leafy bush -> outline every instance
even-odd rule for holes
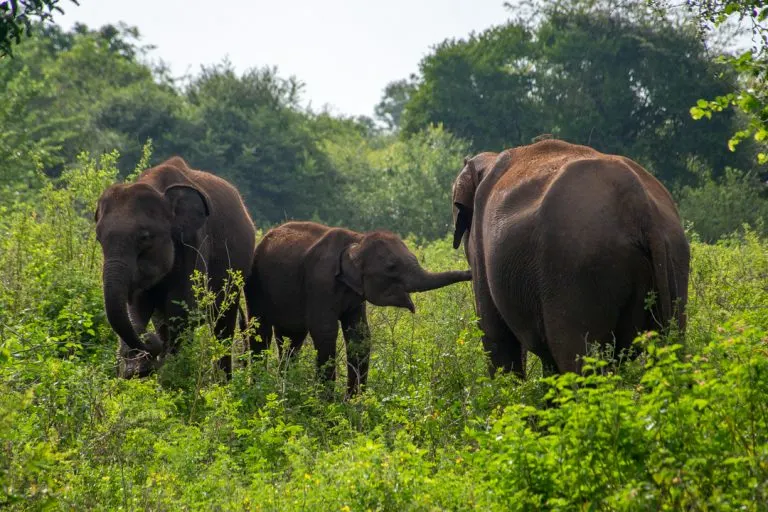
[[[190,330],[180,350],[155,376],[123,381],[114,377],[115,337],[104,321],[100,298],[99,259],[90,210],[99,190],[116,177],[115,156],[86,159],[56,182],[47,182],[34,202],[8,205],[2,222],[0,292],[4,314],[0,325],[0,503],[10,510],[44,509],[387,510],[628,510],[759,509],[768,499],[768,288],[768,241],[750,229],[709,246],[694,239],[688,329],[685,339],[648,334],[637,338],[645,355],[613,366],[606,357],[589,357],[586,374],[541,378],[536,357],[530,357],[530,380],[521,383],[511,374],[489,378],[468,282],[414,296],[416,315],[400,309],[371,307],[372,357],[368,390],[350,401],[344,401],[344,350],[339,350],[339,377],[330,399],[315,379],[314,348],[308,342],[290,365],[280,364],[274,345],[263,358],[245,359],[226,383],[214,369],[216,360],[229,348],[212,340],[209,321]],[[425,245],[407,240],[424,266],[432,270],[466,268],[462,252],[453,250],[447,237]],[[203,299],[198,313],[208,319],[211,310]]]
[[[414,235],[423,240],[442,238],[449,230],[452,222],[450,196],[452,183],[463,165],[463,158],[468,152],[468,144],[438,126],[427,129],[406,140],[395,140],[382,144],[375,144],[360,134],[329,138],[325,148],[335,166],[344,175],[343,206],[330,219],[356,230],[388,229],[403,236]]]
[[[682,190],[679,204],[682,216],[693,225],[693,229],[704,241],[713,242],[740,229],[746,223],[763,235],[768,234],[768,192],[754,173],[746,173],[736,169],[726,168],[724,177],[715,181],[709,175],[705,175],[697,187],[686,186]]]

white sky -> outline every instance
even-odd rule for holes
[[[150,57],[166,61],[175,76],[198,73],[201,65],[215,64],[228,57],[239,73],[251,67],[277,66],[279,75],[285,77],[294,75],[305,84],[303,98],[317,111],[327,104],[334,113],[371,116],[388,82],[407,77],[418,70],[418,63],[431,47],[447,38],[460,38],[506,21],[512,14],[503,7],[503,0],[234,0],[214,2],[198,0],[79,0],[79,7],[66,1],[58,3],[66,13],[53,18],[66,29],[78,21],[95,29],[107,23],[117,24],[120,20],[138,28],[142,35],[142,43],[156,46]]]

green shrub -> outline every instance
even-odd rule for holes
[[[724,236],[740,230],[745,223],[763,235],[768,234],[768,197],[764,186],[754,173],[747,173],[726,167],[724,177],[714,181],[710,175],[705,175],[697,187],[686,186],[681,191],[679,205],[683,218],[692,224],[694,230],[704,241],[714,242]]]
[[[0,220],[0,306],[0,504],[11,510],[551,510],[758,510],[768,499],[768,241],[750,229],[710,245],[693,239],[688,331],[685,339],[648,334],[637,338],[644,355],[612,366],[606,357],[590,357],[585,374],[541,379],[537,358],[529,357],[530,380],[521,383],[510,374],[489,378],[475,316],[470,282],[414,295],[416,315],[400,309],[371,307],[372,357],[368,389],[358,397],[343,401],[345,374],[343,340],[339,338],[339,376],[331,398],[315,378],[314,351],[310,340],[289,366],[278,360],[274,345],[260,358],[245,357],[227,383],[214,365],[227,350],[239,353],[242,337],[221,344],[211,337],[211,312],[205,293],[196,312],[203,324],[190,328],[179,351],[155,376],[124,381],[113,376],[116,339],[103,317],[100,287],[100,253],[93,237],[92,205],[100,189],[115,178],[113,156],[95,162],[87,158],[55,184],[46,184],[34,202],[6,205]],[[424,266],[432,271],[466,267],[462,252],[453,250],[447,237],[425,245],[407,240]]]

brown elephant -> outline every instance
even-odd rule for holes
[[[221,303],[221,291],[228,269],[238,270],[247,278],[250,274],[255,242],[255,228],[237,190],[225,180],[207,172],[190,169],[182,158],[174,157],[141,173],[134,184],[113,184],[104,191],[98,201],[95,214],[97,238],[103,250],[103,290],[107,319],[121,340],[118,358],[120,376],[145,376],[155,369],[166,354],[177,349],[178,335],[187,325],[188,311],[184,306],[194,306],[191,275],[195,269],[208,274],[210,289],[219,293],[217,308]],[[236,326],[238,307],[231,307],[224,311],[215,311],[219,318],[214,330],[222,338],[231,337]],[[219,363],[228,374],[232,365],[228,357]],[[145,333],[150,318],[158,333]]]
[[[383,231],[360,233],[340,228],[333,228],[311,222],[289,222],[269,231],[256,248],[251,279],[246,283],[245,292],[249,315],[259,320],[260,342],[253,340],[250,348],[256,353],[268,347],[274,331],[279,343],[282,338],[289,338],[291,353],[301,347],[307,334],[311,334],[317,353],[317,365],[327,381],[335,381],[336,340],[340,321],[346,344],[348,367],[348,396],[355,394],[366,384],[370,349],[368,341],[369,331],[366,314],[366,300],[374,305],[401,307],[416,312],[409,293],[430,290],[471,279],[469,271],[427,272],[419,264],[416,258],[396,235]]]
[[[525,376],[525,351],[539,355],[546,373],[582,370],[578,356],[586,354],[587,342],[615,343],[617,352],[630,346],[637,333],[667,325],[673,319],[684,332],[690,257],[690,251],[674,201],[664,185],[631,159],[599,152],[589,147],[556,140],[546,140],[498,153],[481,153],[468,160],[453,184],[454,222],[454,249],[463,242],[473,278],[476,306],[485,348],[490,354],[492,370],[500,368]],[[645,298],[653,291],[656,295],[655,305],[648,311]]]

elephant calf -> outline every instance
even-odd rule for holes
[[[119,374],[124,377],[148,375],[158,363],[158,357],[176,349],[178,333],[185,327],[188,312],[179,302],[193,307],[194,299],[190,277],[195,269],[208,274],[210,288],[217,292],[222,288],[228,269],[238,270],[247,278],[250,274],[255,242],[255,228],[237,190],[226,181],[210,173],[190,169],[182,158],[175,157],[145,171],[133,184],[114,184],[104,191],[98,201],[95,214],[97,239],[103,250],[103,288],[107,320],[120,338]],[[225,338],[233,336],[239,308],[235,306],[225,311],[217,311],[219,319],[215,328],[217,335]],[[159,333],[144,333],[151,318]],[[231,362],[226,357],[220,364],[229,373]],[[217,309],[223,297],[219,294]]]
[[[453,184],[453,196],[455,227],[454,248],[463,242],[472,273],[476,305],[485,344],[494,367],[513,371],[524,377],[524,351],[531,351],[542,359],[546,372],[581,371],[578,356],[585,355],[588,341],[615,342],[617,350],[629,347],[637,333],[675,322],[684,331],[690,256],[690,251],[675,204],[665,186],[635,162],[622,156],[603,154],[591,148],[555,140],[547,140],[497,153],[481,153],[468,160]],[[651,311],[646,308],[646,297],[653,292],[657,299]]]
[[[416,258],[396,235],[382,231],[360,233],[340,228],[333,228],[311,222],[290,222],[269,231],[256,248],[252,274],[245,287],[249,315],[259,320],[261,342],[252,339],[251,348],[255,353],[268,347],[274,332],[278,339],[287,338],[291,341],[291,351],[300,349],[307,334],[311,334],[317,353],[317,369],[324,368],[325,380],[335,381],[336,340],[340,321],[346,344],[348,367],[347,396],[356,394],[366,382],[370,349],[366,339],[369,335],[365,301],[376,305],[401,307],[416,312],[409,293],[430,290],[472,279],[468,270],[430,273],[421,268]]]

